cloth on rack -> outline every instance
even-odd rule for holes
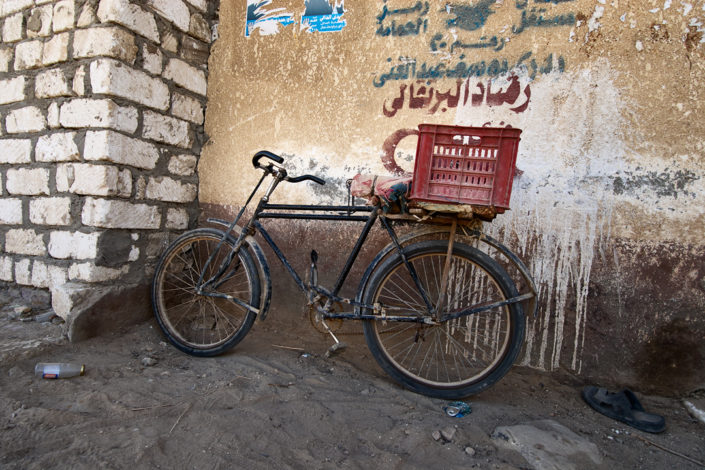
[[[412,180],[412,176],[400,177],[394,177],[363,174],[357,174],[352,180],[350,191],[353,196],[367,199],[369,205],[373,205],[380,201],[386,214],[395,203],[398,203],[402,213],[408,212],[407,206]]]

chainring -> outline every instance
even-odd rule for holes
[[[316,317],[318,313],[313,305],[309,307],[309,320],[314,329],[320,333],[324,334],[328,334],[328,332],[323,325]],[[325,320],[331,332],[336,333],[342,329],[344,320],[342,319],[327,319]],[[330,309],[332,313],[340,312],[343,310],[341,305],[337,302],[332,305]]]

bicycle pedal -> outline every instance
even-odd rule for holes
[[[347,348],[347,344],[340,342],[333,344],[326,352],[324,357],[329,358],[333,355]]]

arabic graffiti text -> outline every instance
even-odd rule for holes
[[[523,88],[523,99],[522,103],[522,86],[517,76],[511,76],[506,88],[494,86],[496,91],[493,91],[492,79],[485,83],[468,80],[456,80],[455,86],[443,92],[438,89],[433,82],[429,83],[421,80],[408,84],[404,83],[399,85],[399,95],[390,100],[384,100],[382,112],[387,117],[394,117],[399,110],[405,107],[409,109],[426,109],[428,114],[434,114],[438,111],[444,112],[451,108],[455,108],[470,105],[475,107],[485,105],[491,107],[510,105],[509,110],[515,113],[523,113],[528,107],[531,96],[530,84],[526,84]]]
[[[533,80],[537,75],[548,74],[554,72],[565,72],[566,62],[562,55],[555,58],[551,52],[543,60],[532,58],[532,51],[527,51],[515,62],[510,62],[506,59],[494,59],[488,62],[484,60],[473,62],[467,62],[464,55],[459,56],[461,60],[454,64],[448,64],[443,61],[429,64],[425,62],[417,66],[416,59],[400,56],[399,63],[391,66],[388,72],[378,74],[373,79],[373,87],[382,88],[389,81],[426,80],[438,80],[446,78],[457,79],[466,79],[472,77],[481,77],[486,76],[493,78],[505,75],[511,72],[516,75],[526,75]],[[388,62],[393,61],[389,57]]]

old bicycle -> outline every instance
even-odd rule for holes
[[[505,375],[521,350],[524,332],[524,303],[535,309],[535,289],[525,266],[510,250],[478,230],[474,219],[464,219],[457,214],[423,210],[417,215],[388,213],[379,200],[375,206],[269,204],[270,198],[280,183],[325,182],[314,175],[289,176],[281,157],[261,150],[253,158],[253,166],[264,172],[246,202],[232,222],[208,219],[223,229],[199,228],[184,233],[169,246],[158,263],[153,281],[152,302],[159,325],[172,344],[184,352],[198,356],[210,356],[220,354],[240,342],[250,330],[256,317],[264,320],[269,308],[272,289],[269,264],[255,236],[260,235],[307,298],[318,319],[338,345],[338,340],[326,322],[333,320],[356,320],[362,322],[367,345],[380,366],[399,383],[416,392],[435,397],[453,399],[467,396],[484,390]],[[318,284],[317,257],[313,251],[307,281],[295,270],[262,224],[263,219],[279,219],[365,222],[361,232],[333,286],[326,288]],[[364,273],[354,298],[341,298],[340,291],[371,229],[379,223],[392,241],[371,261]],[[521,293],[503,265],[477,246],[486,245],[521,277],[527,292]],[[394,225],[413,221],[435,224],[399,237]],[[248,220],[242,216],[266,178],[268,185]]]

